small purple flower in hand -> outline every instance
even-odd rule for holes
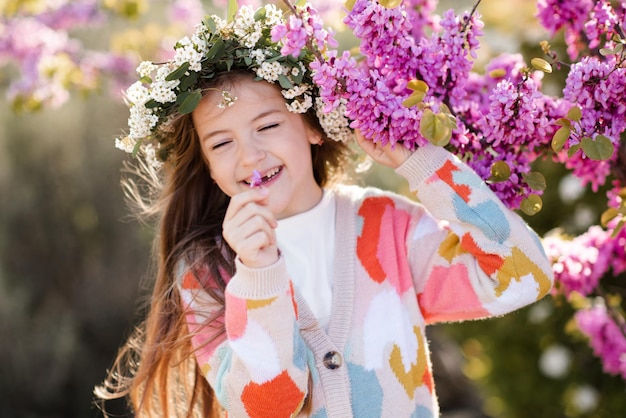
[[[260,186],[262,181],[262,177],[259,171],[255,170],[254,169],[250,184],[251,189],[252,188]]]

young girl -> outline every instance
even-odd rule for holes
[[[176,59],[161,66],[143,63],[139,70],[146,84],[136,84],[127,91],[131,106],[130,135],[118,145],[153,162],[141,165],[145,177],[165,181],[159,202],[158,273],[147,318],[122,350],[104,385],[96,389],[97,396],[108,399],[129,395],[136,416],[217,416],[222,410],[232,417],[438,417],[438,409],[424,330],[431,323],[482,318],[507,313],[544,297],[552,286],[551,268],[539,240],[518,215],[506,209],[478,176],[446,150],[428,144],[413,151],[400,146],[381,146],[355,133],[359,145],[377,162],[391,167],[407,180],[419,203],[382,190],[333,183],[348,160],[346,144],[335,140],[350,135],[340,114],[325,116],[313,102],[317,92],[306,67],[313,54],[306,49],[298,60],[280,55],[280,43],[270,40],[269,31],[283,15],[271,5],[258,12],[243,7],[233,22],[226,23],[214,17],[205,21],[193,38],[178,42]]]

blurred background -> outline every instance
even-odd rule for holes
[[[119,183],[124,153],[114,148],[114,139],[126,126],[127,110],[112,84],[75,94],[59,108],[45,107],[36,111],[17,110],[7,101],[0,101],[0,417],[66,418],[103,416],[93,402],[93,386],[101,382],[116,353],[140,316],[140,308],[150,289],[149,270],[153,229],[130,218]],[[626,387],[623,379],[604,373],[602,366],[572,322],[573,307],[560,297],[549,297],[534,305],[501,318],[476,322],[436,326],[429,329],[436,381],[443,417],[526,417],[543,418],[572,417],[622,417],[626,410]],[[602,190],[596,193],[578,187],[561,167],[539,160],[548,181],[542,212],[526,220],[542,235],[559,226],[576,235],[597,221],[607,202]],[[486,36],[477,65],[490,54],[514,50],[532,56],[539,53],[538,42],[548,36],[534,23],[535,1],[483,1],[479,10],[486,24]],[[108,24],[71,33],[86,44],[113,48],[123,27],[143,31],[137,40],[127,35],[123,41],[143,44],[143,59],[155,59],[159,41],[166,42],[170,32],[160,31],[155,24],[168,24],[167,9],[174,1],[124,2],[150,8],[143,15],[108,20]],[[402,192],[407,187],[387,170],[374,167],[359,181]],[[9,64],[0,69],[0,89],[6,90],[18,70]],[[439,10],[450,7],[471,8],[472,2],[440,1]],[[624,277],[605,277],[607,285],[624,289]],[[131,416],[120,403],[110,408],[121,416]],[[204,2],[205,11],[213,11],[225,2]],[[3,1],[0,6],[6,12],[11,2]],[[175,30],[190,33],[192,26]]]

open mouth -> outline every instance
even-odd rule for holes
[[[258,187],[267,183],[274,179],[282,170],[282,166],[270,170],[266,172],[264,176],[259,175],[255,170],[255,175],[252,176],[245,180],[244,179],[244,183],[251,187]]]

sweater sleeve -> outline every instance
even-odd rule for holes
[[[408,180],[410,188],[427,210],[414,218],[407,237],[408,256],[422,312],[427,323],[473,319],[504,314],[529,304],[545,296],[551,288],[553,281],[552,270],[539,238],[528,226],[520,216],[506,207],[474,171],[443,148],[428,145],[420,148],[396,170]]]
[[[307,351],[297,327],[297,311],[292,284],[288,277],[284,260],[282,256],[275,264],[262,269],[250,269],[236,259],[237,272],[228,283],[225,294],[225,313],[219,317],[220,306],[199,284],[190,270],[180,272],[178,284],[186,311],[186,320],[199,366],[213,389],[220,403],[234,417],[292,417],[301,409],[307,393],[308,378]],[[226,332],[218,335],[220,328]]]

